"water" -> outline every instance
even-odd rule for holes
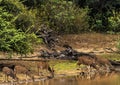
[[[86,79],[82,79],[79,77],[67,77],[55,78],[46,80],[42,80],[31,83],[32,82],[21,84],[18,85],[120,85],[120,74],[115,74],[113,75],[105,76],[93,79],[93,80]]]

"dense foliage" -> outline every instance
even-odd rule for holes
[[[62,1],[47,1],[47,2],[41,5],[40,9],[38,9],[39,13],[39,17],[41,21],[42,19],[42,23],[48,25],[48,26],[56,31],[58,31],[60,33],[77,33],[81,31],[85,31],[88,27],[88,23],[86,22],[88,17],[86,16],[87,14],[87,9],[80,9],[73,4],[72,2]]]
[[[81,8],[83,8],[88,7],[89,9],[88,17],[89,15],[90,19],[89,17],[89,22],[90,28],[88,29],[90,29],[97,32],[107,32],[111,31],[114,32],[118,32],[118,29],[120,29],[120,23],[118,23],[120,19],[119,15],[120,13],[119,14],[120,8],[120,0],[71,0],[73,1],[77,4],[76,5],[80,7]]]
[[[38,40],[36,40],[37,36],[36,38],[35,34],[25,34],[27,33],[20,31],[22,30],[17,30],[13,22],[16,17],[14,17],[14,15],[8,12],[3,8],[1,6],[0,11],[0,51],[9,52],[16,52],[20,54],[25,54],[29,53],[33,51],[32,47],[32,43]]]
[[[47,26],[50,29],[52,29],[56,31],[61,34],[66,33],[75,33],[88,32],[92,31],[96,32],[113,33],[120,32],[120,0],[0,0],[0,49],[1,51],[10,52],[16,52],[21,54],[25,54],[31,52],[32,52],[32,48],[33,42],[37,42],[38,40],[36,33],[40,30],[43,25]]]

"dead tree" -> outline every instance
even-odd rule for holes
[[[38,37],[43,39],[43,41],[46,45],[48,48],[54,48],[56,43],[58,42],[58,38],[55,36],[57,36],[55,32],[53,30],[45,28],[42,28],[39,32],[38,30],[37,36],[38,34]]]

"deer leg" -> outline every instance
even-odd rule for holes
[[[6,82],[6,73],[4,76],[4,82]]]
[[[28,75],[26,73],[26,82],[28,79]]]
[[[90,79],[91,75],[90,77],[91,71],[91,66],[89,66],[91,65],[87,66],[88,71],[87,73],[88,75],[87,74],[87,79]]]
[[[35,79],[33,75],[29,75],[29,76],[32,80],[33,82]]]
[[[40,68],[38,68],[38,74],[39,76],[43,76],[43,75]]]
[[[77,66],[77,70],[79,70],[80,66],[81,65],[79,61],[77,61],[76,68]]]
[[[39,76],[39,67],[37,67],[38,73]]]
[[[6,82],[8,82],[8,77],[10,76],[6,75]]]

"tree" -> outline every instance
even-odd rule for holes
[[[32,52],[33,48],[32,47],[32,43],[35,42],[36,42],[37,37],[33,34],[27,34],[23,32],[20,32],[22,31],[16,29],[14,24],[12,22],[14,18],[13,14],[9,13],[1,7],[0,8],[0,51],[9,52],[16,52],[20,54],[26,54]]]
[[[88,26],[87,20],[88,16],[87,18],[87,11],[89,10],[85,9],[80,9],[74,5],[74,3],[70,1],[58,0],[60,1],[54,0],[49,0],[49,1],[45,3],[42,5],[41,6],[38,10],[39,14],[38,13],[39,19],[40,21],[41,19],[41,23],[47,25],[48,25],[48,27],[60,33],[78,33],[82,30],[83,31],[85,31]]]
[[[109,17],[115,16],[114,15],[115,11],[116,13],[120,11],[120,0],[73,0],[76,4],[78,6],[81,8],[81,7],[83,8],[88,7],[89,9],[89,13],[88,13],[90,17],[89,21],[90,29],[98,32],[106,32],[112,29],[110,28],[109,23],[110,25],[109,21]]]
[[[47,1],[48,0],[20,0],[24,5],[28,7],[28,9],[31,9],[39,7],[40,5]]]

